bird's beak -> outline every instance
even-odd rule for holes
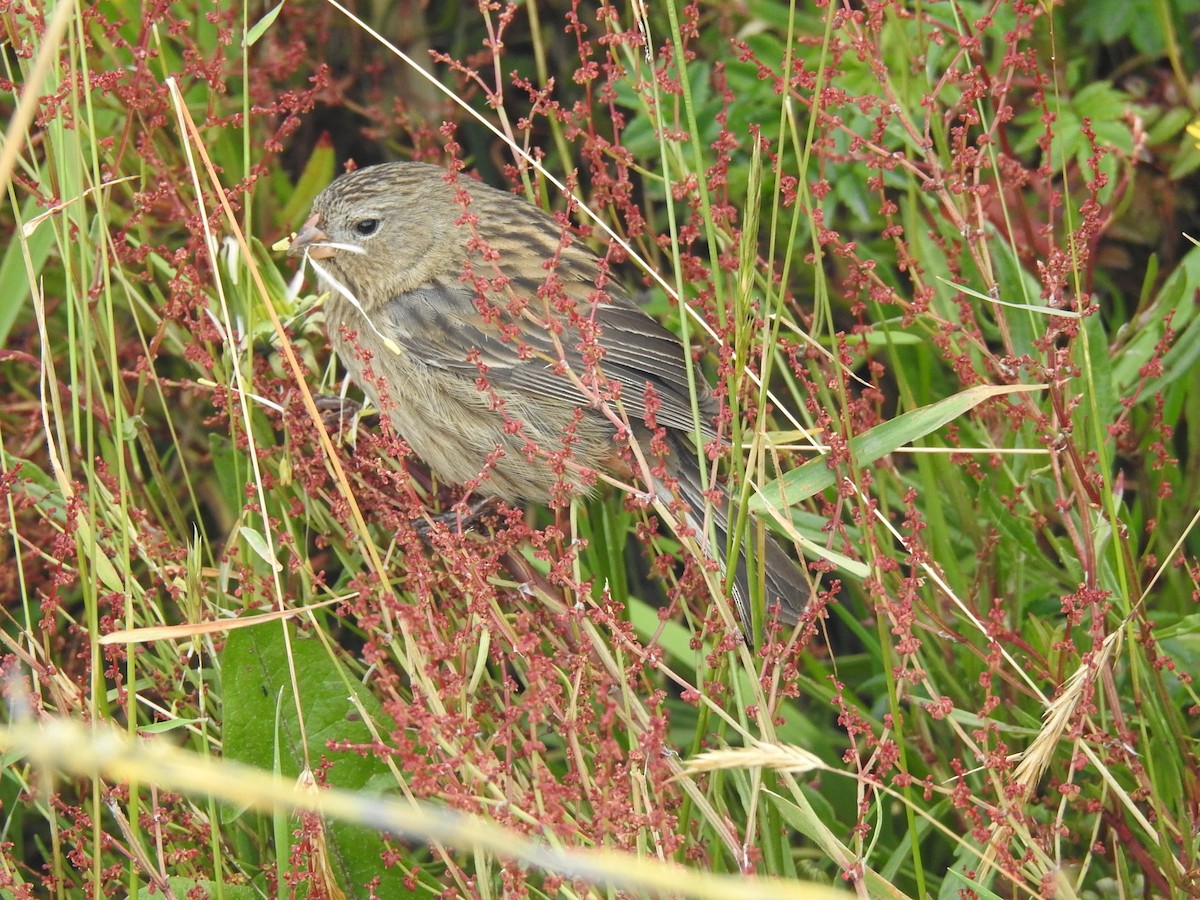
[[[290,245],[288,249],[288,256],[303,256],[306,252],[311,259],[325,259],[334,255],[336,249],[327,245],[328,237],[320,226],[320,215],[314,214],[303,225],[300,231]]]

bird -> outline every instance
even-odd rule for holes
[[[561,221],[519,196],[433,164],[403,161],[363,167],[338,176],[318,196],[287,252],[312,264],[326,293],[325,324],[330,344],[357,385],[441,481],[470,486],[476,494],[518,506],[545,504],[593,491],[596,472],[621,477],[649,470],[650,491],[677,496],[703,550],[719,562],[724,575],[730,513],[728,494],[720,485],[710,491],[712,540],[705,528],[706,493],[694,438],[715,439],[716,400],[678,337],[646,312],[607,273],[598,256]],[[796,624],[808,604],[810,589],[804,573],[776,538],[766,534],[761,548],[766,602],[784,624]],[[743,628],[750,629],[750,574],[744,550],[739,552],[731,593]],[[618,434],[644,449],[655,445],[663,452],[640,467],[631,466]]]

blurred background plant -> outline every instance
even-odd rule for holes
[[[650,4],[376,2],[351,9],[311,1],[247,7],[113,1],[91,5],[12,3],[3,6],[5,135],[0,157],[7,242],[0,265],[0,586],[6,707],[0,882],[9,896],[478,896],[653,892],[655,861],[688,867],[671,889],[720,897],[771,888],[733,873],[845,886],[884,896],[1191,896],[1200,891],[1197,672],[1200,668],[1200,357],[1197,173],[1196,1],[796,5],[767,0]],[[608,249],[616,274],[697,347],[730,412],[732,444],[722,463],[744,502],[801,542],[823,590],[804,626],[743,646],[708,600],[704,575],[640,501],[611,492],[564,510],[499,510],[475,530],[413,524],[459,499],[374,423],[332,422],[327,443],[303,393],[339,393],[310,281],[296,295],[293,262],[267,248],[301,223],[314,196],[347,162],[459,159],[486,180],[560,211],[565,197],[511,147],[565,182],[633,250]],[[213,782],[201,789],[132,744],[103,745],[107,727],[178,748],[199,767],[219,757],[360,800],[359,815],[321,816]],[[418,829],[402,838],[379,829],[379,796],[475,815],[502,827],[510,845]],[[617,850],[646,863],[586,868],[572,852]],[[37,729],[57,719],[86,724],[75,745]],[[579,232],[604,253],[603,231],[582,217]]]

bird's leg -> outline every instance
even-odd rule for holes
[[[361,416],[362,403],[336,395],[318,394],[313,399],[326,430],[331,434],[340,435],[355,432],[360,424],[371,425],[378,422],[378,415]]]
[[[433,527],[438,524],[442,524],[461,532],[472,530],[477,526],[489,515],[495,513],[496,498],[473,495],[462,502],[440,513],[428,515],[426,518],[414,520],[413,525],[418,534],[424,539],[428,539]]]

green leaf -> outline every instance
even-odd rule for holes
[[[281,223],[296,223],[290,227],[298,229],[299,225],[307,215],[315,198],[334,178],[336,171],[336,157],[332,142],[326,138],[322,138],[317,143],[290,195],[287,204],[280,213]]]
[[[205,720],[198,718],[185,718],[183,719],[171,719],[164,721],[139,725],[137,730],[140,735],[161,734],[185,728],[202,723]]]
[[[220,498],[224,500],[223,514],[231,519],[238,517],[244,495],[244,489],[247,466],[246,461],[231,445],[228,436],[210,433],[208,437],[209,450],[212,458],[212,467]]]
[[[1184,106],[1162,111],[1158,118],[1153,120],[1147,130],[1147,142],[1153,146],[1175,141],[1183,134],[1186,127],[1192,120],[1192,111]]]
[[[293,779],[300,773],[306,758],[318,759],[325,754],[335,761],[329,772],[329,783],[350,790],[362,789],[373,776],[387,772],[383,765],[355,754],[327,750],[329,740],[369,745],[374,740],[349,697],[353,696],[372,718],[383,718],[380,703],[348,678],[319,641],[299,637],[293,630],[287,643],[278,624],[231,629],[221,656],[225,693],[224,756],[267,771],[274,769],[275,721],[279,704],[284,744],[279,767],[281,776]],[[297,722],[295,691],[299,691],[307,741],[302,740]]]
[[[772,791],[763,791],[763,796],[771,800],[782,817],[790,827],[815,843],[820,841],[825,829],[822,823],[823,817],[816,807],[820,807],[824,814],[824,821],[837,821],[831,805],[817,792],[804,789],[803,793],[807,802],[815,805],[803,808],[792,800]]]
[[[984,385],[974,387],[928,406],[905,413],[849,440],[850,450],[856,466],[865,466],[937,430],[986,400],[1009,394],[1042,390],[1043,385],[1021,385],[1003,386]],[[811,461],[765,486],[750,498],[750,509],[759,514],[769,508],[781,509],[789,507],[834,485],[837,475],[822,457]]]
[[[965,896],[974,896],[986,900],[1002,900],[1002,896],[975,879],[963,873],[974,869],[979,855],[979,850],[964,844],[957,857],[964,861],[947,870],[946,875],[938,895],[939,900],[948,900]]]
[[[10,240],[0,263],[0,346],[4,346],[15,321],[22,312],[29,310],[30,285],[24,255],[27,250],[34,274],[40,274],[55,240],[55,229],[50,222],[43,221],[26,237],[20,237]],[[36,202],[30,199],[22,207],[22,221],[28,221],[41,211]]]
[[[182,877],[168,877],[167,883],[174,897],[189,897],[198,889],[210,897],[221,897],[227,900],[259,900],[263,896],[254,886],[246,884],[217,883],[207,879],[197,879]],[[152,892],[149,884],[140,888],[136,896],[141,900],[160,900],[163,896],[163,890],[157,889]]]
[[[257,530],[243,525],[238,531],[256,555],[269,565],[274,572],[279,573],[283,568],[263,534]]]
[[[1084,87],[1077,92],[1070,103],[1080,117],[1087,117],[1095,123],[1106,121],[1118,121],[1124,115],[1130,99],[1129,95],[1104,81],[1096,81]]]
[[[347,676],[320,641],[300,637],[294,628],[289,629],[290,641],[285,642],[283,628],[279,624],[232,629],[221,655],[224,703],[224,756],[288,778],[296,778],[308,759],[315,765],[327,759],[326,780],[330,786],[369,794],[366,802],[378,794],[377,785],[395,784],[386,765],[373,755],[329,748],[335,742],[369,747],[375,740],[359,708],[386,733],[393,727],[375,698]],[[409,897],[400,869],[385,867],[382,857],[390,847],[376,830],[330,821],[327,832],[330,861],[347,896],[361,896],[363,887],[377,875],[381,880],[376,894],[388,897]],[[227,821],[237,817],[239,811],[227,806],[223,814]],[[297,724],[297,704],[303,708],[304,730]]]
[[[263,35],[274,22],[283,8],[285,0],[280,0],[282,1],[269,11],[256,23],[247,32],[243,42],[244,46],[249,47],[253,46]]]

